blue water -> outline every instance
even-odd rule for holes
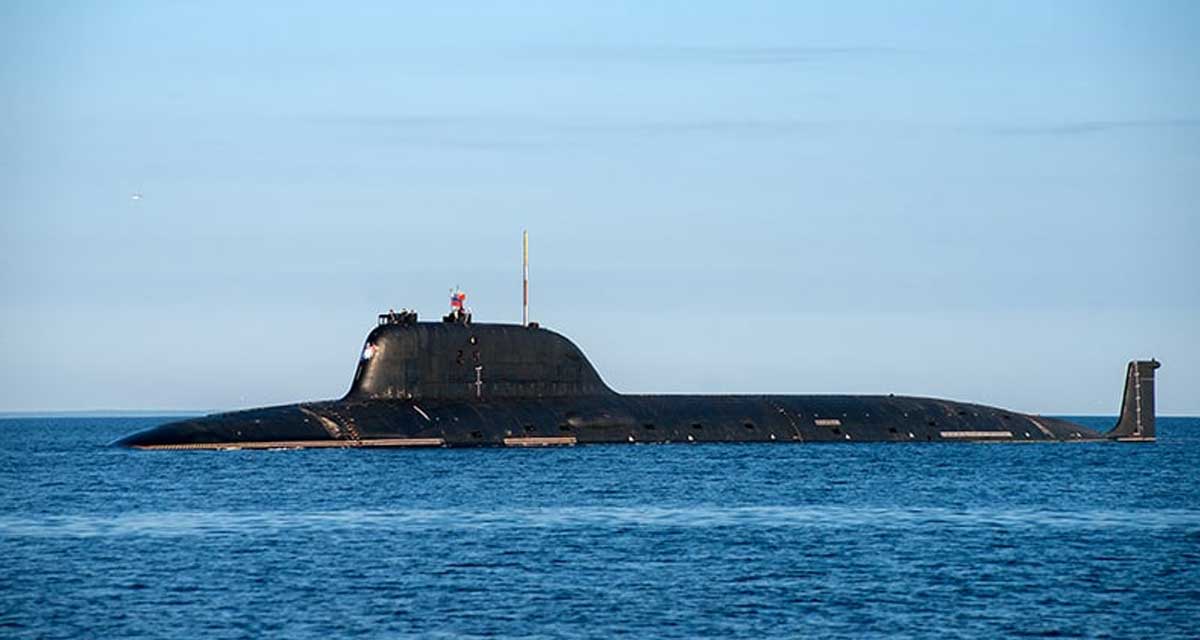
[[[152,418],[0,419],[0,638],[142,637],[745,637],[1197,637],[1200,628],[1200,418],[1161,418],[1157,444],[621,445],[535,450],[367,450],[136,452],[103,446],[118,436],[164,421]]]

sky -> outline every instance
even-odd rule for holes
[[[520,322],[521,231],[531,233],[531,318],[575,340],[611,386],[623,392],[772,393],[902,393],[950,398],[1050,414],[1116,414],[1127,360],[1157,356],[1159,413],[1200,414],[1200,4],[1192,2],[609,2],[335,3],[13,2],[0,7],[0,411],[217,410],[338,397],[347,390],[365,334],[387,308],[416,308],[426,320],[446,312],[450,287],[466,289],[477,321]]]

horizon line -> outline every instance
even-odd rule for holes
[[[0,410],[0,420],[30,418],[55,418],[147,417],[202,416],[242,410],[241,408],[218,410],[162,409],[89,409],[67,410]],[[1035,412],[1015,412],[1036,416],[1058,417],[1119,418],[1117,413]],[[1200,418],[1200,409],[1187,412],[1155,413],[1156,418]]]

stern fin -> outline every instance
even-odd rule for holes
[[[1120,441],[1141,442],[1155,442],[1155,389],[1154,380],[1155,370],[1161,366],[1157,359],[1132,361],[1127,365],[1127,369],[1121,410],[1117,424],[1103,435],[1108,438]]]

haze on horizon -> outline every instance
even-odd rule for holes
[[[1058,414],[1116,414],[1127,360],[1159,357],[1159,413],[1200,413],[1200,220],[1200,4],[1182,2],[838,3],[353,3],[5,3],[0,6],[0,300],[0,411],[107,409],[227,409],[341,396],[376,312],[407,306],[434,320],[446,310],[448,288],[461,285],[480,322],[520,319],[520,233],[532,234],[532,318],[578,342],[610,385],[627,392],[910,393]]]

